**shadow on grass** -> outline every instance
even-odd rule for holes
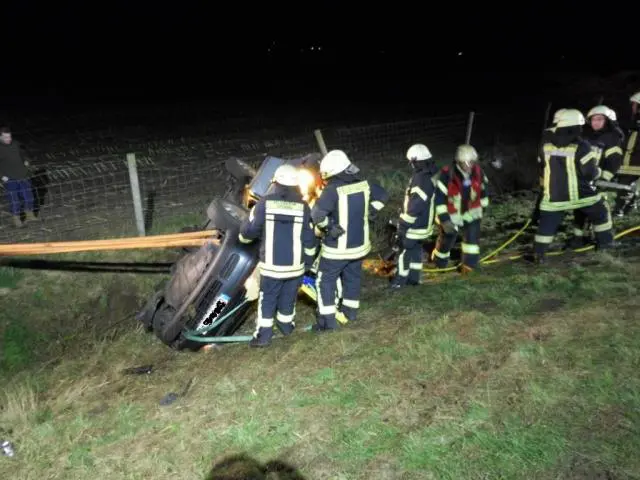
[[[125,273],[150,274],[165,274],[170,273],[171,263],[112,262],[61,261],[54,261],[35,259],[9,259],[0,260],[0,267],[9,267],[17,269],[58,271],[81,272]]]
[[[268,478],[274,478],[285,480],[305,480],[305,477],[300,474],[296,468],[286,463],[279,460],[275,460],[262,464],[245,453],[241,454],[230,456],[215,464],[210,472],[205,478],[205,480],[265,480]]]

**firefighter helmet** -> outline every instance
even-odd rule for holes
[[[281,185],[286,186],[298,186],[298,172],[296,168],[292,165],[285,164],[278,167],[274,174],[273,181]]]
[[[556,126],[561,128],[564,127],[568,127],[581,126],[586,124],[585,119],[583,114],[579,110],[575,109],[563,109],[558,115]]]
[[[474,163],[478,161],[478,154],[475,148],[471,145],[468,144],[458,145],[455,155],[455,161],[460,165],[466,168],[468,168]]]
[[[407,150],[406,156],[407,160],[412,161],[422,161],[427,160],[432,158],[432,155],[428,148],[423,144],[414,144]]]
[[[341,150],[332,150],[327,153],[321,161],[320,166],[320,174],[323,179],[327,179],[347,170],[352,164],[345,152]]]
[[[597,115],[602,115],[608,118],[609,120],[613,121],[617,121],[617,116],[614,110],[604,105],[599,105],[592,108],[587,114],[587,118]]]
[[[554,114],[553,120],[552,124],[557,124],[562,115],[567,109],[562,108],[562,109],[557,110]]]
[[[636,103],[640,104],[640,91],[639,91],[635,93],[630,97],[630,101]]]

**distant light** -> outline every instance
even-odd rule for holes
[[[458,52],[458,56],[462,56],[463,54],[462,50],[461,52]]]

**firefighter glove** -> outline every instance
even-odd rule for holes
[[[339,225],[334,225],[329,228],[328,233],[331,238],[336,239],[338,238],[345,233],[345,230]]]

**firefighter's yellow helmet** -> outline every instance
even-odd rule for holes
[[[321,161],[319,170],[322,178],[327,179],[343,172],[352,165],[350,160],[344,151],[340,150],[332,150],[327,153]]]
[[[563,109],[558,115],[556,126],[560,128],[564,127],[568,127],[581,126],[585,124],[585,119],[583,114],[579,110],[575,109]]]
[[[281,185],[286,186],[298,186],[298,173],[297,169],[293,165],[289,165],[285,164],[278,167],[274,174],[273,181]]]
[[[606,117],[612,121],[616,121],[617,117],[616,112],[612,109],[604,105],[599,105],[592,108],[587,114],[587,118],[597,115],[602,115]]]
[[[455,162],[461,165],[468,168],[474,163],[478,161],[478,154],[475,148],[471,145],[468,144],[458,145],[455,155]]]
[[[635,93],[630,97],[630,101],[636,103],[640,104],[640,91],[639,91]]]
[[[427,146],[423,144],[413,144],[407,151],[406,156],[407,160],[412,161],[422,161],[427,160],[432,158],[432,155]]]

